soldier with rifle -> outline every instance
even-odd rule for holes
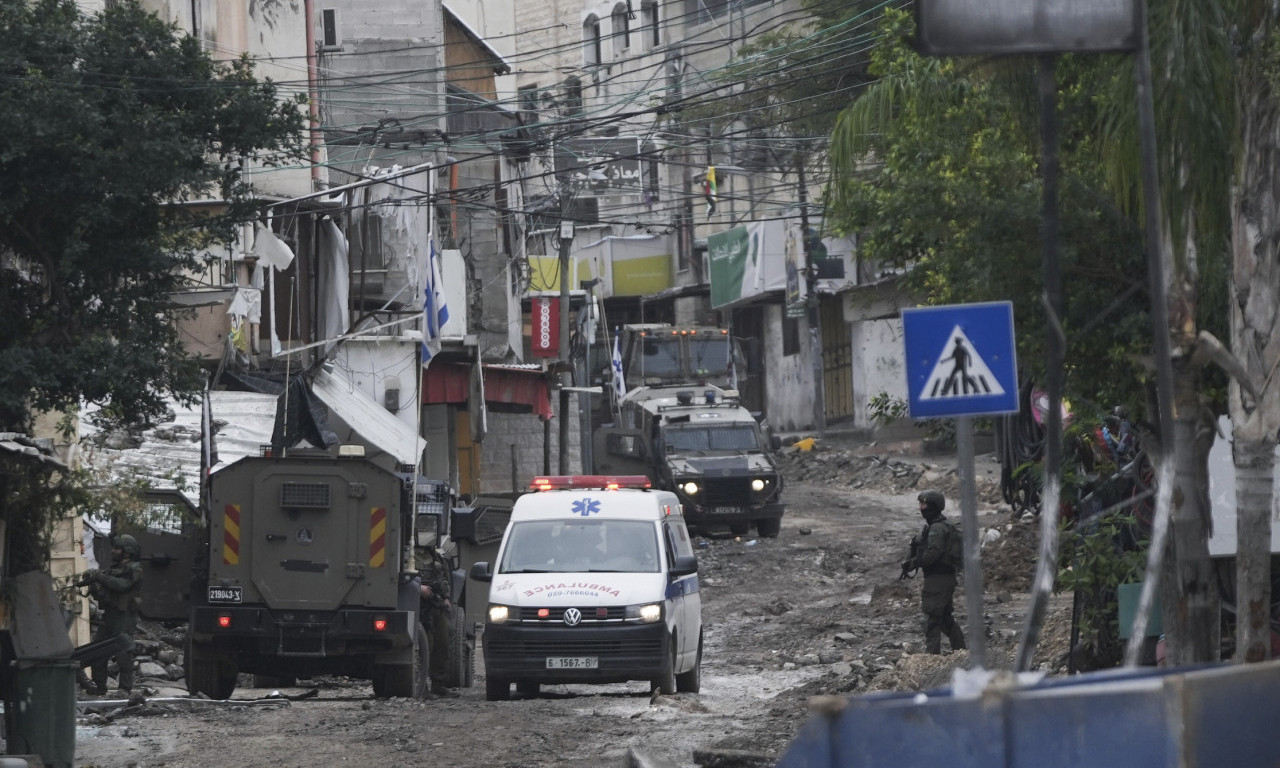
[[[938,490],[925,490],[918,495],[919,508],[925,523],[923,531],[912,539],[909,558],[902,563],[901,579],[910,578],[918,568],[924,572],[921,606],[924,617],[926,652],[941,655],[941,635],[946,632],[952,651],[967,648],[963,631],[953,617],[953,604],[958,572],[961,566],[962,543],[960,531],[942,515],[946,499]]]
[[[76,585],[87,586],[101,609],[102,619],[93,636],[93,642],[107,641],[121,634],[130,636],[135,632],[140,604],[141,583],[143,575],[140,546],[134,536],[127,534],[118,534],[112,538],[112,563],[106,570],[90,570]],[[127,696],[133,691],[134,655],[131,642],[116,655],[119,670],[117,680],[120,691]],[[92,666],[92,684],[89,690],[93,695],[104,695],[107,691],[107,659],[103,658]]]
[[[452,590],[451,569],[443,554],[434,546],[416,547],[415,558],[420,580],[420,617],[429,637],[429,674],[431,686],[428,694],[429,698],[458,697],[458,692],[447,687],[448,671],[452,662],[451,646],[454,626],[450,596]]]

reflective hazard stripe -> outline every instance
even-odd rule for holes
[[[239,552],[240,534],[240,505],[227,504],[224,511],[223,563],[230,565],[238,565],[240,558]]]
[[[374,507],[371,512],[369,566],[375,568],[384,566],[386,559],[385,547],[386,541],[386,509],[381,507]]]

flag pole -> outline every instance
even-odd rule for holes
[[[417,500],[418,482],[423,470],[423,450],[417,450],[417,440],[422,437],[422,422],[424,379],[426,371],[423,353],[428,330],[425,310],[422,317],[422,342],[418,345],[417,354],[418,365],[416,371],[414,392],[415,414],[415,445],[410,520],[410,528],[404,549],[404,562],[413,564],[416,571],[415,546],[417,542]],[[422,274],[421,281],[424,287],[424,308],[426,299],[426,291],[430,290],[431,270],[431,250],[434,239],[435,219],[435,174],[433,165],[427,162],[425,170],[427,178],[428,227],[427,238],[428,247],[426,268]]]

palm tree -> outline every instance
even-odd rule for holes
[[[1230,297],[1232,348],[1240,367],[1230,387],[1229,404],[1233,427],[1233,454],[1236,471],[1237,537],[1236,599],[1238,628],[1236,659],[1247,663],[1269,658],[1271,635],[1271,519],[1277,435],[1280,431],[1280,240],[1280,174],[1275,166],[1280,154],[1280,104],[1277,100],[1277,12],[1274,4],[1260,0],[1238,0],[1232,7],[1237,55],[1234,97],[1238,129],[1231,193],[1231,268]]]

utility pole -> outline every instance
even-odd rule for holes
[[[570,357],[570,250],[574,234],[574,224],[569,218],[569,195],[568,180],[567,176],[559,180],[560,205],[559,258],[560,304],[559,309],[559,363],[561,367],[560,378],[559,417],[559,474],[568,474],[569,411],[570,391],[568,387],[572,386],[572,368]]]
[[[820,309],[816,292],[816,277],[809,237],[809,223],[805,166],[805,152],[797,152],[798,196],[800,209],[806,285],[807,320],[809,327],[811,363],[814,389],[813,406],[813,427],[819,436],[824,435],[826,427],[824,367]]]

